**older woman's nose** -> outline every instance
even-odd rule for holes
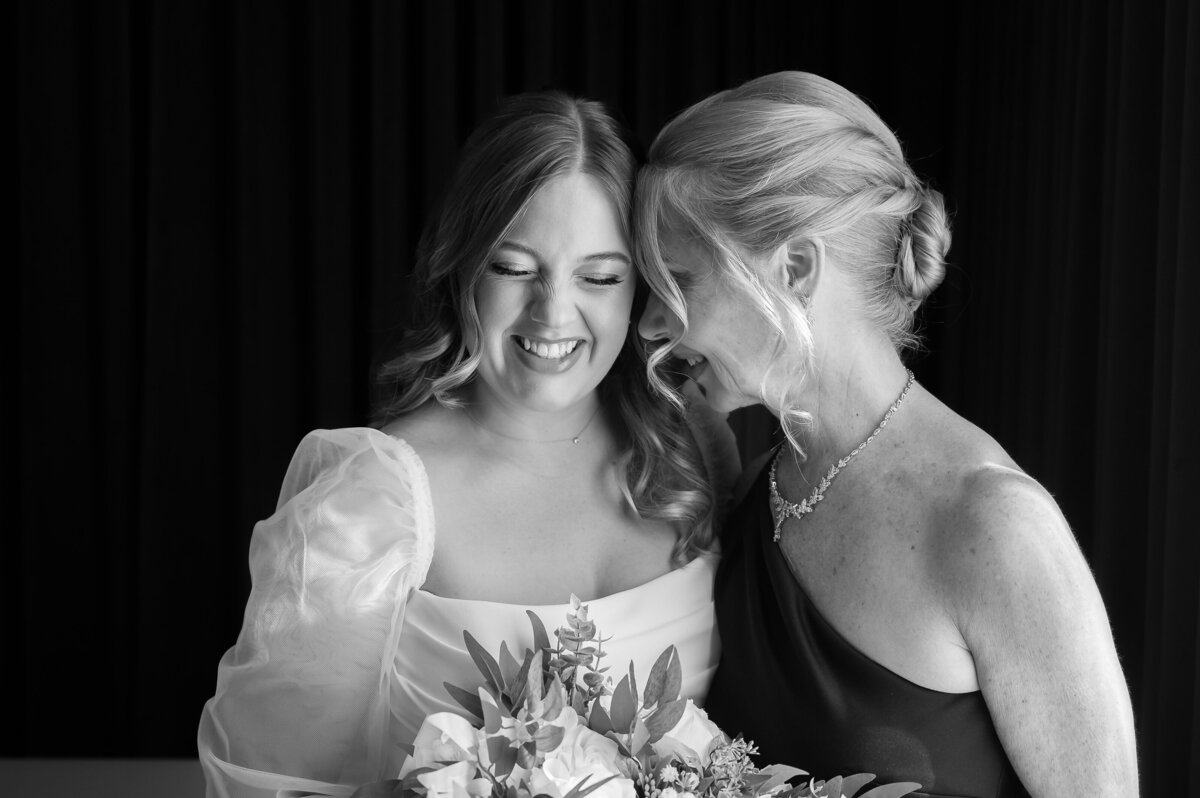
[[[666,323],[665,307],[656,295],[651,294],[638,324],[638,333],[647,340],[658,340],[667,338],[669,334]]]

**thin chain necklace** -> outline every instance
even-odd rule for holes
[[[579,444],[582,437],[588,429],[601,409],[599,402],[596,408],[580,431],[572,437],[542,441],[522,438],[512,436],[490,429],[477,420],[468,408],[464,407],[464,411],[470,420],[478,427],[489,433],[505,439],[526,443],[544,443],[549,444],[570,442],[575,445]]]
[[[906,398],[915,381],[915,376],[911,370],[906,370],[908,377],[905,387],[871,434],[851,452],[831,466],[829,470],[812,491],[808,498],[798,503],[792,502],[782,497],[778,489],[776,477],[777,465],[786,446],[782,445],[770,464],[769,477],[770,505],[774,523],[773,541],[779,543],[783,524],[790,516],[798,519],[814,510],[817,503],[823,500],[825,492],[841,470],[881,432]]]

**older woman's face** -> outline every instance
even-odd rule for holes
[[[532,197],[527,209],[495,251],[474,294],[482,339],[471,344],[482,353],[478,373],[490,396],[508,404],[540,412],[564,410],[589,397],[613,365],[626,341],[637,279],[617,209],[595,178],[577,173],[553,179]]]
[[[685,361],[684,371],[701,390],[710,406],[724,412],[762,402],[761,384],[769,366],[775,333],[754,304],[738,287],[731,285],[716,273],[713,253],[697,243],[668,233],[661,242],[666,263],[685,300],[689,322],[686,334],[680,321],[655,294],[651,296],[637,327],[643,338],[653,341],[677,340],[672,355]]]

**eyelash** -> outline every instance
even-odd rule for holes
[[[530,270],[519,269],[515,269],[503,263],[493,263],[490,267],[493,272],[501,276],[510,277],[523,277],[532,275],[534,272]],[[609,276],[605,277],[585,277],[583,278],[588,284],[599,287],[608,287],[617,285],[623,282],[623,279],[615,276]]]

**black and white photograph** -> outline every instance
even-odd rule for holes
[[[854,4],[797,0],[20,0],[15,9],[18,210],[12,370],[3,383],[4,446],[17,476],[5,482],[8,624],[0,675],[12,694],[0,735],[0,794],[31,798],[1113,798],[1200,795],[1200,520],[1190,493],[1200,485],[1200,5],[1194,0]]]

